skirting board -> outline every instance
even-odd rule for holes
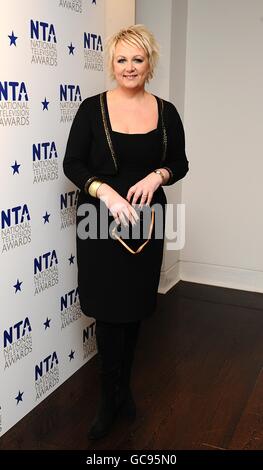
[[[167,270],[161,270],[160,279],[158,290],[158,293],[162,294],[166,294],[172,287],[180,281],[179,268],[179,262],[176,262],[172,267]]]
[[[204,284],[236,289],[247,291],[263,293],[263,272],[236,267],[232,267],[206,264],[194,262],[183,261],[179,261],[167,271],[161,271],[160,281],[159,285],[158,292],[164,294],[180,280]]]

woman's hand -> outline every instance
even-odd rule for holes
[[[141,208],[143,204],[149,205],[152,199],[154,193],[162,183],[162,177],[154,172],[151,172],[144,178],[140,180],[134,185],[130,187],[126,197],[129,202],[131,197],[133,194],[133,198],[131,204],[136,204],[137,200],[141,197],[141,201],[139,207]]]
[[[103,182],[100,186],[97,191],[97,197],[104,202],[112,214],[117,224],[123,223],[126,227],[128,224],[126,220],[125,217],[133,224],[139,220],[139,218],[135,210],[127,200],[123,198],[120,194],[107,184]]]

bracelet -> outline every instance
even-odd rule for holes
[[[169,183],[173,177],[173,173],[171,169],[168,167],[162,167],[167,170],[170,176],[167,182],[166,181],[166,185],[169,184]]]
[[[89,194],[94,197],[97,197],[97,191],[98,189],[104,182],[100,180],[97,179],[93,181],[90,185],[88,189]]]
[[[89,187],[93,181],[98,179],[98,177],[97,176],[93,176],[89,178],[86,182],[84,186],[84,191],[88,194]]]
[[[165,177],[163,173],[160,169],[155,169],[157,170],[153,170],[153,171],[161,176],[162,180],[162,185],[164,183],[165,179]]]

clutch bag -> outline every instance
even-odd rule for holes
[[[125,247],[126,250],[133,254],[137,254],[140,253],[149,242],[151,238],[153,228],[154,224],[154,218],[155,216],[154,209],[152,206],[151,211],[151,215],[149,227],[147,237],[145,241],[135,250],[130,247],[118,233],[118,228],[122,225],[120,224],[116,224],[112,230],[111,234],[112,234],[113,239],[114,238]],[[143,217],[140,217],[140,222],[143,222]],[[132,224],[128,224],[128,226],[127,231],[128,231],[131,225]]]

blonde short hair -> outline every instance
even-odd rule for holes
[[[147,57],[149,61],[149,71],[148,75],[146,79],[147,84],[151,78],[152,79],[154,74],[154,70],[157,64],[158,60],[160,56],[160,50],[159,45],[156,41],[154,36],[152,32],[147,29],[144,24],[135,24],[137,25],[132,25],[126,28],[123,28],[116,33],[106,39],[105,48],[105,52],[107,59],[107,66],[110,78],[114,81],[115,77],[113,67],[114,54],[116,46],[119,41],[123,41],[133,46],[136,46],[143,49],[146,53]]]

